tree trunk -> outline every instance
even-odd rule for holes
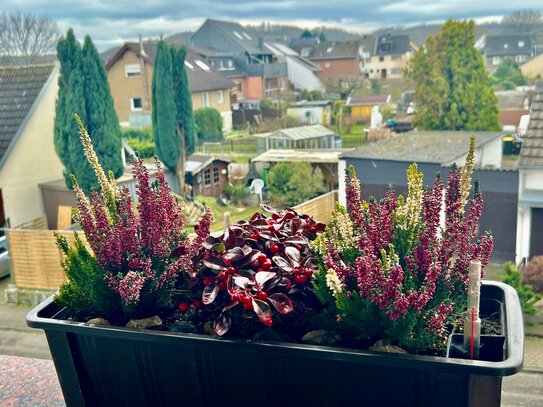
[[[185,147],[184,136],[182,128],[178,128],[178,132],[180,139],[181,147],[181,151],[176,167],[176,173],[178,181],[179,191],[179,195],[185,199],[185,169],[184,171],[185,163]]]

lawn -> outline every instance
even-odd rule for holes
[[[236,205],[232,204],[225,206],[218,205],[214,197],[206,196],[195,196],[195,201],[202,203],[212,211],[214,217],[214,221],[212,227],[212,232],[218,232],[224,230],[224,217],[225,213],[230,213],[230,223],[232,224],[240,220],[248,220],[255,212],[259,210],[259,206],[244,208],[238,208]],[[185,230],[190,233],[193,233],[193,227],[189,227]]]

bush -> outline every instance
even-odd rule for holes
[[[205,108],[197,109],[194,114],[194,117],[197,129],[198,139],[200,141],[218,141],[224,138],[222,127],[223,126],[221,113],[216,109],[207,107],[209,108]]]
[[[502,277],[502,281],[507,284],[516,289],[521,305],[523,312],[533,315],[537,312],[535,305],[542,297],[542,296],[534,292],[531,286],[522,283],[522,275],[513,264],[509,262],[504,265],[504,270],[506,275]]]
[[[304,163],[280,163],[271,168],[268,175],[269,189],[274,199],[288,206],[293,206],[306,201],[318,195],[319,193],[324,191],[324,178],[322,172],[319,167],[313,168],[310,163],[302,162]]]
[[[155,147],[152,130],[152,127],[144,127],[142,128],[125,128],[121,129],[122,137],[135,152],[142,158],[152,158],[155,154]]]
[[[531,285],[534,291],[538,293],[543,294],[543,256],[534,256],[531,260],[527,265],[523,271],[523,283]]]

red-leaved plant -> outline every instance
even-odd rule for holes
[[[301,215],[292,209],[277,211],[263,204],[262,209],[272,215],[268,217],[261,213],[255,213],[249,221],[241,221],[231,226],[219,237],[209,236],[206,240],[201,242],[199,252],[191,255],[191,265],[185,263],[183,268],[187,276],[184,285],[192,294],[198,296],[201,291],[201,303],[205,306],[219,302],[221,310],[213,326],[218,335],[223,335],[230,329],[232,322],[228,312],[238,305],[248,312],[254,312],[262,323],[269,327],[273,324],[273,309],[283,315],[292,311],[294,307],[290,295],[303,295],[309,287],[314,268],[313,259],[309,245],[316,236],[325,229],[325,225],[315,221],[307,215]],[[174,251],[174,255],[186,256],[186,248],[180,248]],[[187,301],[180,303],[179,310],[188,310]]]

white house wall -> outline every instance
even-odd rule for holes
[[[232,111],[227,111],[229,112],[221,112],[222,119],[223,125],[223,132],[228,133],[232,131],[233,126]]]
[[[543,208],[543,169],[521,169],[519,171],[519,198],[517,220],[517,235],[516,258],[517,265],[523,258],[528,259],[530,252],[530,239],[531,233],[541,233],[541,231],[531,231],[532,213],[532,208]]]
[[[58,67],[56,67],[48,81],[38,103],[35,108],[31,117],[3,165],[0,169],[0,187],[3,195],[5,211],[12,227],[45,215],[45,211],[40,189],[37,184],[62,178],[64,168],[55,151],[53,138],[54,130],[55,105],[58,89]]]
[[[501,138],[497,136],[497,138],[483,145],[480,150],[481,155],[479,159],[480,164],[479,165],[483,168],[488,167],[499,168],[501,167],[502,149],[502,145]]]
[[[288,73],[288,77],[289,81],[293,84],[295,88],[301,90],[306,89],[309,91],[315,91],[315,90],[323,92],[326,90],[320,80],[316,77],[313,71],[298,61],[296,58],[287,56],[286,59]]]

